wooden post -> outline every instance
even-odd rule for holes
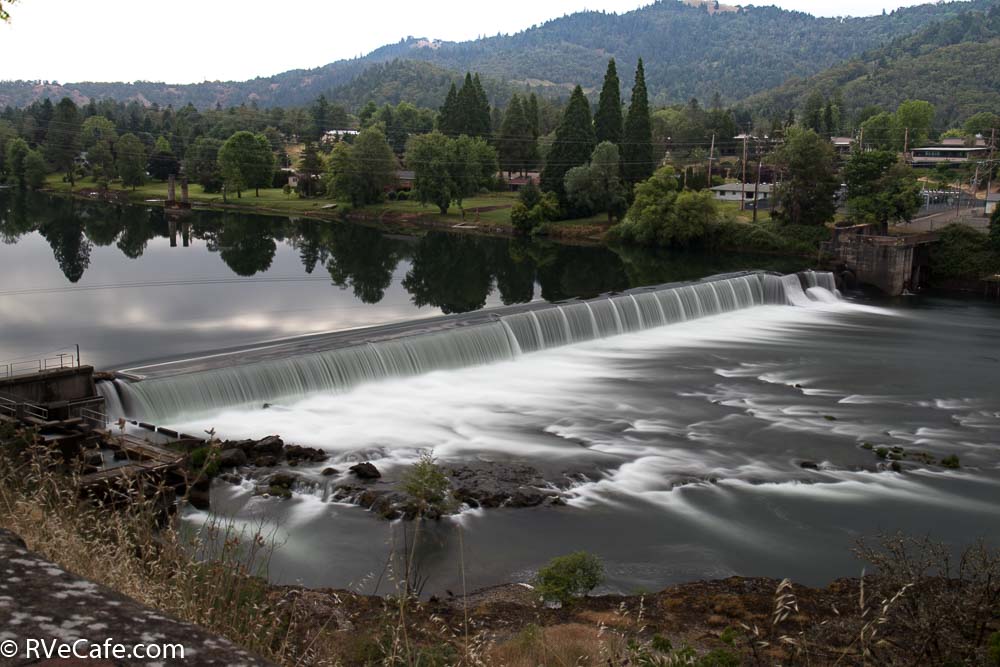
[[[168,206],[172,206],[175,202],[175,175],[169,174],[168,181],[167,200],[166,202]]]
[[[184,176],[181,181],[181,200],[182,204],[187,205],[189,202],[189,187],[188,178]]]

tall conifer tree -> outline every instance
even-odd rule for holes
[[[652,142],[652,128],[648,96],[645,80],[643,60],[639,58],[630,106],[625,123],[624,139],[622,147],[623,177],[627,183],[634,184],[647,179],[652,175],[655,167]]]
[[[620,82],[617,72],[615,60],[611,58],[609,62],[602,90],[600,96],[598,108],[594,120],[596,137],[598,144],[607,141],[617,145],[621,143],[624,129],[623,123]]]
[[[565,193],[564,180],[566,174],[571,168],[587,164],[596,144],[596,138],[593,126],[589,103],[579,84],[574,90],[556,133],[555,140],[548,154],[542,176],[542,189],[557,194],[564,208],[568,204]]]

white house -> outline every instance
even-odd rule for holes
[[[750,202],[754,201],[755,187],[757,191],[757,200],[762,202],[770,199],[773,188],[772,184],[761,184],[758,186],[753,183],[727,183],[727,184],[716,186],[711,189],[716,200],[736,202],[745,201]]]

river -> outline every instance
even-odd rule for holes
[[[441,462],[500,461],[525,463],[571,480],[567,506],[473,511],[427,525],[418,551],[429,594],[451,591],[529,579],[552,556],[585,549],[604,558],[608,575],[602,591],[654,590],[674,582],[736,575],[786,577],[811,585],[862,572],[850,549],[859,538],[900,530],[964,545],[979,537],[994,538],[1000,513],[1000,309],[985,302],[928,295],[898,301],[851,293],[843,301],[787,306],[765,305],[528,354],[509,361],[369,383],[342,394],[322,393],[282,402],[268,410],[230,409],[170,423],[187,431],[213,428],[226,437],[257,437],[279,432],[288,442],[325,448],[337,469],[369,458],[391,477],[429,448]],[[100,367],[185,355],[239,343],[542,299],[557,300],[743,268],[801,269],[785,260],[669,255],[547,245],[434,233],[418,238],[386,237],[369,228],[330,223],[200,214],[191,221],[186,248],[155,209],[120,209],[112,225],[107,207],[43,199],[6,204],[0,260],[1,359],[78,342]],[[278,544],[269,573],[276,582],[387,591],[386,557],[404,526],[380,521],[364,510],[325,500],[322,488],[281,501],[253,496],[251,487],[219,484],[212,493],[215,511],[241,525],[272,525]],[[897,446],[910,455],[897,472],[873,450]],[[210,519],[206,513],[189,512],[184,521],[193,528]],[[952,454],[961,462],[956,470],[937,463]],[[298,471],[319,478],[320,467]],[[12,217],[16,205],[32,212]]]

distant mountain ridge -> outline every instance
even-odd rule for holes
[[[239,82],[211,82],[183,85],[150,82],[116,83],[86,82],[58,85],[35,82],[0,82],[0,105],[24,106],[41,97],[69,96],[79,101],[107,98],[179,107],[191,103],[201,108],[255,103],[262,107],[302,105],[322,94],[356,109],[371,99],[379,103],[398,101],[406,94],[419,94],[440,101],[452,78],[468,70],[480,71],[492,84],[494,99],[504,103],[506,91],[527,85],[562,96],[577,82],[591,91],[599,85],[608,58],[615,57],[626,82],[639,57],[645,58],[647,83],[655,104],[685,101],[691,97],[708,99],[718,92],[725,101],[736,101],[779,86],[792,77],[804,78],[973,9],[987,9],[997,0],[972,0],[908,7],[886,15],[858,18],[822,18],[772,7],[737,8],[666,0],[659,1],[628,13],[581,12],[558,18],[512,35],[500,35],[459,43],[411,37],[380,48],[361,58]],[[365,77],[376,86],[370,91],[363,90]]]
[[[891,110],[907,99],[921,99],[933,103],[937,110],[936,126],[943,129],[978,112],[1000,111],[1000,1],[982,11],[971,11],[931,25],[917,34],[903,38],[808,78],[791,80],[776,88],[750,97],[745,103],[759,114],[772,116],[786,114],[788,109],[799,109],[814,90],[831,97],[838,90],[845,102],[847,114],[855,114],[869,105]]]

